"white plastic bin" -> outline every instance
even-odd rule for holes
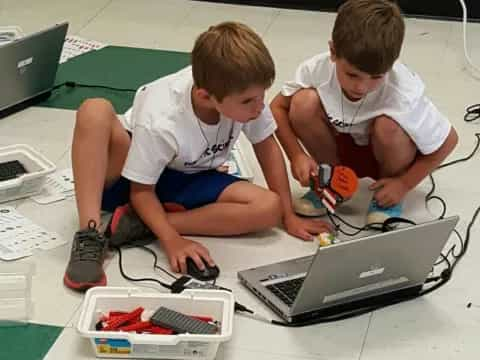
[[[82,307],[77,329],[81,335],[90,339],[93,348],[97,357],[124,358],[186,359],[204,360],[214,359],[220,343],[229,340],[232,334],[234,307],[234,301],[233,294],[227,291],[207,290],[187,290],[180,294],[162,293],[157,291],[134,288],[106,287],[95,287],[87,291]],[[184,334],[171,335],[143,334],[109,331],[97,331],[95,327],[102,314],[114,310],[125,311],[129,312],[140,306],[144,308],[144,314],[153,314],[161,305],[188,315],[198,315],[209,316],[220,323],[220,329],[218,334],[210,335]]]
[[[10,180],[0,181],[0,203],[12,200],[31,196],[40,192],[46,180],[47,176],[55,171],[56,167],[53,163],[31,147],[25,144],[18,144],[0,148],[0,162],[5,162],[14,160],[18,160],[26,169],[27,173]]]
[[[33,304],[31,300],[31,291],[32,277],[35,271],[35,267],[33,263],[28,262],[10,263],[0,262],[0,326],[5,326],[25,324],[31,319],[33,310]]]

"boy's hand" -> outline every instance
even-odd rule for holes
[[[402,201],[405,196],[409,190],[408,188],[401,178],[397,177],[391,178],[385,178],[381,179],[370,185],[369,189],[375,191],[374,197],[380,207],[390,207],[395,205]]]
[[[305,241],[312,241],[315,236],[323,232],[332,233],[332,228],[330,224],[322,220],[318,219],[308,219],[302,218],[294,214],[292,214],[285,217],[284,224],[286,229],[289,234],[301,239]]]
[[[318,175],[318,165],[314,159],[307,155],[303,153],[301,153],[291,160],[291,168],[293,177],[298,181],[299,181],[302,186],[306,187],[310,185],[310,177]]]
[[[215,264],[210,255],[208,250],[204,246],[197,242],[179,236],[179,237],[170,241],[168,245],[164,245],[170,264],[171,268],[176,272],[186,273],[187,269],[186,260],[189,256],[194,261],[200,270],[204,270],[205,268],[204,261],[213,267]]]

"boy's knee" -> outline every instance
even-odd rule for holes
[[[76,122],[77,120],[77,125],[84,125],[88,126],[93,125],[98,125],[102,122],[98,120],[103,118],[109,120],[111,119],[112,115],[115,115],[115,111],[112,104],[108,100],[101,98],[91,98],[85,100],[80,106],[77,111]]]
[[[279,225],[281,221],[282,217],[282,207],[279,195],[274,192],[270,191],[266,191],[262,196],[256,203],[255,205],[258,211],[261,212],[261,215],[264,220],[264,224],[266,228],[270,228]]]
[[[292,97],[290,106],[289,117],[292,123],[300,125],[310,122],[312,117],[323,112],[323,108],[319,97],[317,91],[314,89],[301,89],[295,93]]]
[[[398,123],[394,121],[394,120],[387,116],[379,116],[373,121],[371,128],[371,135],[375,140],[380,142],[384,144],[391,144],[403,138],[408,136]]]
[[[77,114],[84,114],[89,115],[96,116],[104,114],[108,114],[115,113],[113,106],[110,101],[102,98],[90,98],[83,101],[83,102],[77,110]]]

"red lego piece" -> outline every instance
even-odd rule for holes
[[[103,324],[102,330],[105,331],[109,331],[116,330],[117,328],[134,319],[139,319],[144,309],[143,307],[139,307],[137,308],[131,312],[123,315],[116,316],[107,320]]]
[[[152,323],[149,321],[140,321],[135,323],[119,327],[115,330],[120,331],[128,332],[131,331],[141,331],[152,326]]]

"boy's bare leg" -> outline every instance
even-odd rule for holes
[[[78,108],[72,146],[72,163],[75,182],[75,189],[80,229],[87,228],[89,220],[93,220],[100,224],[101,201],[103,189],[105,185],[119,177],[130,146],[130,138],[120,122],[111,104],[103,99],[88,99]]]
[[[318,93],[315,89],[302,89],[295,93],[290,101],[289,120],[292,130],[308,153],[313,159],[316,165],[324,163],[335,165],[339,164],[339,159],[335,136],[335,131],[330,125]],[[306,216],[321,216],[325,214],[325,208],[318,197],[312,191],[308,191],[300,198],[294,199],[293,203],[294,211],[299,214]],[[299,162],[295,159],[290,159],[292,166],[292,172],[296,179],[304,186],[308,186],[309,180],[305,178],[306,173],[300,174],[301,168],[297,168]]]
[[[292,96],[289,117],[290,123],[296,135],[310,155],[315,159],[317,163],[326,163],[334,165],[339,163],[334,131],[328,122],[326,114],[318,94],[315,89],[301,89]]]
[[[221,194],[216,202],[199,208],[182,212],[167,213],[167,218],[170,224],[182,235],[208,235],[213,236],[236,235],[259,231],[271,228],[280,224],[282,215],[282,209],[280,199],[278,195],[268,190],[244,181],[238,181],[228,186]]]
[[[370,139],[374,155],[379,165],[381,178],[392,177],[402,174],[414,162],[417,151],[416,146],[406,132],[402,129],[398,123],[386,116],[380,116],[373,121],[370,130]]]
[[[72,165],[73,169],[80,230],[74,235],[70,257],[63,280],[65,285],[76,290],[84,290],[94,286],[106,285],[106,278],[103,268],[103,263],[106,251],[106,243],[98,230],[98,227],[92,228],[88,226],[91,219],[99,226],[102,193],[106,181],[118,178],[129,147],[130,140],[128,135],[120,123],[111,104],[107,101],[102,99],[89,99],[82,104],[77,113],[72,146]]]
[[[373,120],[370,130],[370,139],[374,155],[378,163],[380,172],[380,179],[370,186],[370,190],[374,191],[374,200],[370,204],[367,215],[367,224],[377,223],[381,223],[392,217],[401,217],[402,213],[402,206],[401,201],[394,204],[391,200],[391,194],[393,193],[398,195],[402,190],[401,184],[396,177],[405,172],[415,159],[417,151],[416,147],[406,132],[393,120],[386,116],[381,116]]]

